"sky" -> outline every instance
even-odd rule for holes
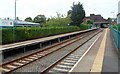
[[[83,4],[84,9],[86,13],[86,16],[89,16],[91,14],[101,14],[106,20],[109,17],[113,18],[114,16],[115,18],[118,13],[118,4],[119,0],[17,0],[16,5],[16,10],[17,8],[16,12],[17,18],[18,16],[20,20],[24,20],[26,17],[30,17],[34,18],[36,16],[40,14],[47,16],[45,17],[49,17],[53,16],[52,17],[56,16],[56,12],[58,13],[67,15],[67,11],[70,10],[73,3],[74,2],[76,3],[81,2],[81,4]],[[15,0],[0,0],[0,18],[3,19],[9,17],[10,19],[14,19],[15,17]]]

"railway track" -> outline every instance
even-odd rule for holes
[[[79,40],[91,34],[91,33],[95,33],[93,32],[88,32],[90,33],[81,34],[81,36],[77,36],[67,40],[61,42],[49,47],[39,51],[31,54],[23,57],[9,62],[1,65],[0,70],[0,72],[8,74],[6,73],[10,73],[18,69],[31,63],[36,61],[37,60],[42,58],[48,55],[53,53],[54,52],[63,48]]]
[[[73,53],[83,45],[88,42],[91,38],[97,35],[97,34],[94,35],[89,39],[82,44],[77,47],[72,51],[59,59],[56,61],[51,65],[42,71],[41,74],[43,74],[47,72],[52,73],[66,73],[71,72],[74,67],[76,64],[77,63],[82,60],[82,59],[87,53],[97,40],[97,39],[101,36],[102,32],[98,37],[91,45],[86,51],[87,52],[83,52],[85,53],[78,55],[77,53],[77,55]]]

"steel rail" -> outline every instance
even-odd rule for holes
[[[9,66],[9,67],[16,67],[16,68],[13,69],[4,73],[9,73],[12,72],[41,58],[53,53],[53,52],[58,51],[59,49],[61,49],[89,35],[84,35],[82,34],[83,36],[81,37],[81,36],[73,37],[73,38],[63,41],[59,43],[50,47],[46,48],[40,51],[31,54],[18,59],[14,60],[4,64],[2,64],[1,68],[7,67],[6,66]],[[64,44],[65,42],[67,43],[67,42],[70,42],[70,43],[67,44],[65,46],[63,46],[51,52],[50,52],[51,50],[50,49],[54,48],[60,45],[60,44]],[[13,63],[17,63],[19,66],[17,66],[17,67],[16,66],[11,66],[11,64],[13,64]],[[23,63],[18,63],[23,60],[24,61],[28,62],[24,64]],[[36,55],[35,55],[43,52],[43,54],[42,54],[44,56]],[[46,53],[44,53],[45,51],[48,51],[48,53],[47,54]],[[36,55],[36,56],[39,56],[38,58],[37,57],[34,57]],[[88,34],[89,32],[84,34]],[[26,59],[30,61],[26,61]],[[33,59],[30,59],[32,57]],[[50,50],[50,51],[47,50]],[[72,41],[72,40],[74,40]],[[91,32],[90,32],[91,33]],[[70,41],[71,41],[71,42]],[[28,59],[27,58],[28,58]],[[23,65],[22,64],[23,64]]]
[[[64,56],[51,65],[42,71],[41,72],[40,74],[43,74],[47,72],[57,65],[59,63],[66,58],[71,54],[77,50],[79,48],[90,40],[99,33],[100,32],[97,33],[91,37],[83,43],[81,44],[69,53]]]

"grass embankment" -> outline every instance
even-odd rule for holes
[[[115,29],[117,29],[117,25],[115,25],[111,26]],[[120,24],[118,27],[118,28],[120,32]]]
[[[52,35],[54,35],[58,34],[72,32],[81,30],[79,29],[81,28],[74,26],[68,26],[64,27],[30,27],[32,28],[28,27],[18,27],[14,28],[14,32],[12,29],[13,28],[3,28],[2,31],[2,43],[4,44],[9,43],[13,42],[11,43],[16,42],[23,41],[33,39],[44,37]]]

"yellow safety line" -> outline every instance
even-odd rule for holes
[[[105,49],[106,44],[107,30],[107,28],[104,36],[104,37],[102,41],[99,49],[96,57],[92,67],[91,72],[101,72],[102,70],[103,61]]]

